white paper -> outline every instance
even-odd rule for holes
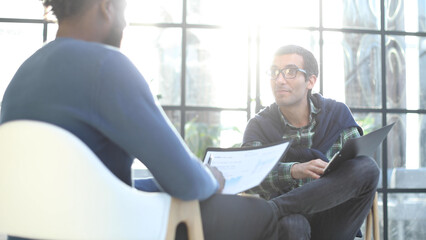
[[[220,150],[211,150],[207,151],[205,158],[203,162],[207,164],[211,155],[212,157],[211,166],[215,166],[223,173],[225,180],[225,184],[222,194],[236,194],[242,192],[258,185],[259,185],[280,159],[287,148],[289,144],[289,142],[279,144],[255,149],[246,149],[242,148],[234,151]]]

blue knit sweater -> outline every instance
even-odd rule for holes
[[[312,146],[310,149],[297,147],[291,147],[286,155],[286,159],[298,159],[302,162],[319,158],[328,161],[325,155],[340,135],[343,130],[352,127],[357,127],[362,136],[363,130],[355,121],[350,111],[346,105],[331,99],[324,98],[319,94],[313,94],[311,98],[315,106],[321,110],[316,117],[317,126],[315,128],[315,134],[313,138]],[[255,141],[259,141],[263,144],[267,144],[282,141],[282,137],[284,133],[283,125],[277,109],[278,105],[275,103],[261,110],[255,117],[250,120],[244,133],[243,144]]]
[[[131,185],[131,165],[134,158],[141,160],[152,173],[159,188],[175,197],[183,199],[205,199],[215,193],[218,185],[212,175],[189,150],[167,119],[151,93],[145,80],[133,64],[117,49],[101,44],[66,38],[60,38],[44,46],[22,64],[5,92],[1,110],[1,123],[18,119],[30,119],[48,122],[59,126],[73,133],[89,146],[89,147],[114,174],[125,183]]]

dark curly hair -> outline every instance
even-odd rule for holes
[[[52,7],[51,8],[51,10],[58,20],[59,21],[60,21],[65,18],[76,15],[76,14],[80,13],[82,9],[86,7],[89,2],[93,2],[93,0],[40,0],[46,8]]]

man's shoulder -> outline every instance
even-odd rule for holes
[[[243,145],[250,142],[257,141],[264,144],[279,141],[282,136],[280,130],[280,119],[278,113],[277,106],[275,103],[266,107],[257,113],[254,117],[250,119],[246,127],[243,138]]]
[[[248,124],[249,128],[254,126],[252,125],[264,127],[267,126],[275,125],[274,122],[279,122],[279,117],[277,108],[278,108],[276,103],[274,103],[270,105],[263,108],[250,119],[249,118]]]
[[[278,113],[277,109],[278,107],[276,103],[272,103],[272,104],[263,108],[256,114],[254,118],[271,118],[276,117],[277,113]]]
[[[69,38],[58,38],[53,41],[46,44],[41,50],[47,52],[53,52],[58,53],[65,54],[65,56],[77,56],[85,57],[85,59],[93,57],[101,57],[109,55],[113,55],[116,57],[122,55],[124,56],[119,49],[111,46],[95,42],[85,41],[77,39]],[[83,58],[79,60],[84,60]]]
[[[311,100],[315,106],[315,107],[326,112],[335,111],[344,111],[349,110],[348,106],[344,103],[336,100],[334,99],[324,97],[320,94],[318,93],[312,94],[311,99]]]

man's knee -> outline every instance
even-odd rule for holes
[[[293,214],[284,217],[280,219],[278,223],[279,225],[279,231],[280,239],[290,239],[301,240],[310,239],[311,234],[311,230],[310,225],[308,221],[303,215],[299,214]]]
[[[380,171],[378,166],[374,159],[370,157],[366,156],[360,156],[354,159],[357,161],[359,161],[363,163],[358,167],[362,168],[359,172],[363,179],[364,179],[373,184],[377,184],[373,186],[377,185],[380,175]]]
[[[345,169],[341,173],[344,178],[348,180],[348,184],[351,186],[358,186],[362,189],[370,191],[374,191],[377,187],[380,175],[380,171],[377,164],[373,158],[366,156],[360,156],[355,158],[348,161],[346,167],[345,165]]]

